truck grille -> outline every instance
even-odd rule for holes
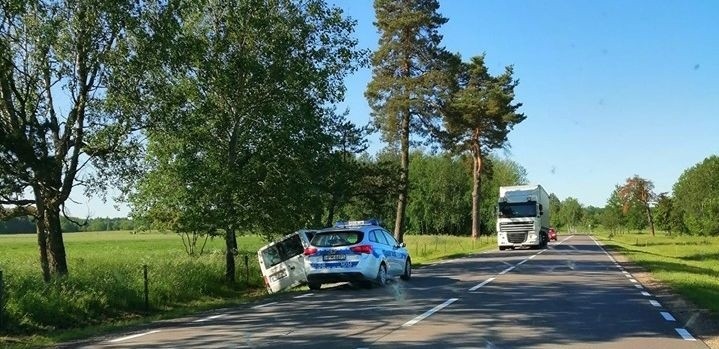
[[[512,232],[521,232],[526,233],[526,232],[534,230],[534,226],[532,222],[522,222],[520,223],[500,223],[500,231],[509,233]]]
[[[526,240],[527,234],[526,232],[522,233],[518,232],[515,232],[511,233],[507,233],[507,238],[510,243],[522,243]]]

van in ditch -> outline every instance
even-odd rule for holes
[[[307,279],[305,271],[304,254],[304,250],[312,239],[316,231],[310,230],[299,230],[288,235],[259,249],[257,253],[260,267],[266,288],[269,293],[273,293],[307,283]]]

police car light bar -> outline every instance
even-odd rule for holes
[[[370,219],[370,220],[348,221],[340,221],[336,222],[334,226],[337,227],[345,227],[360,226],[379,225],[379,222],[375,219]]]

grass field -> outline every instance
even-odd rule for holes
[[[42,281],[35,235],[0,235],[0,269],[3,273],[5,302],[0,331],[12,336],[0,337],[0,347],[20,338],[20,346],[51,345],[56,342],[96,334],[100,332],[166,317],[177,316],[215,307],[222,307],[244,303],[266,295],[256,255],[257,249],[266,243],[260,237],[252,235],[238,237],[237,282],[234,286],[224,283],[224,242],[221,238],[208,241],[203,256],[190,257],[186,254],[180,236],[173,234],[146,233],[134,234],[126,231],[73,233],[64,235],[70,276],[47,284]],[[406,235],[405,239],[415,266],[436,260],[480,251],[495,245],[495,241],[486,237],[476,240],[467,237]],[[149,309],[145,309],[143,265],[147,265],[149,286]],[[246,270],[245,255],[248,262]]]
[[[653,277],[665,283],[678,293],[695,303],[700,308],[710,310],[714,319],[719,318],[719,237],[710,237],[679,235],[668,235],[664,233],[657,233],[654,237],[646,233],[641,234],[635,233],[611,234],[605,232],[596,234],[607,247],[624,255],[634,262],[650,271]]]

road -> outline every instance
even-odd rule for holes
[[[574,235],[552,242],[547,250],[494,251],[442,262],[416,270],[411,282],[396,281],[384,288],[358,289],[342,284],[312,292],[287,294],[240,308],[220,310],[195,317],[162,322],[136,332],[120,334],[65,346],[75,348],[331,348],[610,348],[708,348],[704,343],[696,339],[646,290],[590,236]]]

